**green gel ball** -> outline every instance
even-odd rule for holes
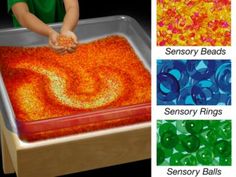
[[[203,129],[203,122],[201,120],[197,120],[191,121],[193,120],[187,120],[185,124],[185,126],[188,132],[192,134],[199,134]]]
[[[173,153],[173,148],[170,149],[166,148],[163,147],[162,149],[164,150],[166,158],[170,157]]]
[[[186,120],[179,120],[177,121],[176,122],[176,126],[178,131],[184,134],[187,134],[188,132],[186,128],[185,129],[185,124]]]
[[[214,156],[212,150],[208,148],[204,147],[204,148],[199,149],[196,154],[196,155],[198,162],[199,162],[203,165],[210,165],[212,163]]]
[[[178,143],[175,147],[175,150],[179,152],[185,152],[186,151],[184,147],[180,142],[179,145]]]
[[[165,153],[161,148],[157,148],[157,165],[160,165],[164,162],[165,158]]]
[[[173,131],[168,131],[164,133],[163,134],[161,137],[161,143],[163,147],[171,149],[172,148],[173,148],[178,144],[179,140],[177,134],[172,132]]]
[[[220,126],[220,121],[216,120],[209,120],[208,123],[208,127],[212,129],[214,129]]]
[[[166,158],[170,157],[173,153],[173,148],[169,149],[164,147],[160,144],[158,144],[157,147],[158,148],[162,149],[165,153],[165,158]]]
[[[211,145],[209,146],[211,146],[217,141],[217,137],[216,133],[217,134],[215,130],[207,129],[205,130],[203,130],[203,131],[200,135],[199,137],[202,144],[203,144],[207,146]]]
[[[171,132],[176,133],[176,131],[177,131],[175,126],[173,124],[169,123],[164,123],[166,124],[161,125],[159,131],[159,133],[162,137],[163,133],[164,133],[168,131],[173,131]]]
[[[199,149],[200,145],[200,140],[194,135],[187,135],[189,136],[184,136],[186,137],[182,139],[181,142],[186,151],[190,153],[195,152]]]
[[[170,165],[175,166],[180,166],[181,165],[181,161],[180,160],[185,156],[181,153],[177,153],[173,154],[170,158]]]
[[[220,157],[220,165],[223,166],[231,166],[231,156],[227,157]]]
[[[231,137],[231,121],[224,121],[223,123],[222,121],[220,126],[216,128],[216,130],[219,136],[220,137],[224,139],[230,139]]]
[[[196,166],[197,165],[197,161],[196,157],[190,154],[187,154],[183,156],[180,160],[181,165],[186,166]]]
[[[224,140],[221,140],[217,141],[214,145],[214,152],[215,156],[226,157],[230,156],[231,154],[231,142],[229,142]]]
[[[175,150],[179,152],[185,152],[186,151],[183,145],[182,144],[182,143],[178,143],[175,147]],[[179,136],[178,134],[179,140],[181,142],[182,142],[182,141],[186,136],[182,134],[180,134]]]

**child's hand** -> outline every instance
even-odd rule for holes
[[[72,42],[66,46],[65,50],[69,52],[73,52],[75,51],[78,44],[78,40],[77,37],[74,32],[70,31],[62,31],[60,35],[65,37],[69,39],[71,39],[73,40],[69,42]]]
[[[56,31],[52,31],[49,35],[49,45],[52,49],[58,53],[63,54],[65,52],[65,48],[61,46],[58,45],[58,41],[57,40],[59,36],[59,35]]]

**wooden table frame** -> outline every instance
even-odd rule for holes
[[[151,150],[151,124],[150,122],[116,128],[83,134],[75,135],[32,143],[27,143],[20,140],[17,135],[6,128],[5,123],[1,115],[0,114],[1,134],[2,157],[3,163],[3,169],[5,174],[16,173],[18,177],[51,177],[73,173],[120,164],[142,160],[150,158]]]

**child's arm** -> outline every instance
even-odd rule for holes
[[[54,30],[50,27],[44,23],[33,14],[31,13],[30,12],[27,4],[23,2],[17,2],[19,3],[15,3],[12,7],[12,11],[21,25],[24,27],[28,28],[28,29],[41,35],[46,36],[49,38],[49,45],[55,50],[59,52],[63,52],[64,50],[62,47],[56,46],[57,38],[59,34]]]
[[[78,0],[64,0],[65,10],[66,10],[66,14],[63,21],[63,25],[61,29],[61,34],[64,35],[71,37],[72,37],[75,43],[76,44],[78,44],[76,34],[75,36],[74,31],[78,23],[79,17],[79,5]],[[76,45],[71,48],[71,52],[72,51],[75,49]]]

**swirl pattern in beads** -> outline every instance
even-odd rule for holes
[[[61,55],[57,54],[47,47],[26,48],[18,47],[0,47],[0,68],[17,120],[24,121],[32,121],[48,119],[98,110],[145,103],[149,103],[151,99],[150,91],[151,85],[150,73],[135,53],[128,41],[123,37],[114,35],[109,37],[103,38],[96,41],[79,45],[75,53]],[[63,134],[67,134],[68,130],[63,130]],[[73,132],[80,131],[73,127]],[[136,120],[138,122],[147,120]],[[103,124],[99,127],[105,127]],[[129,122],[135,123],[134,120]]]

